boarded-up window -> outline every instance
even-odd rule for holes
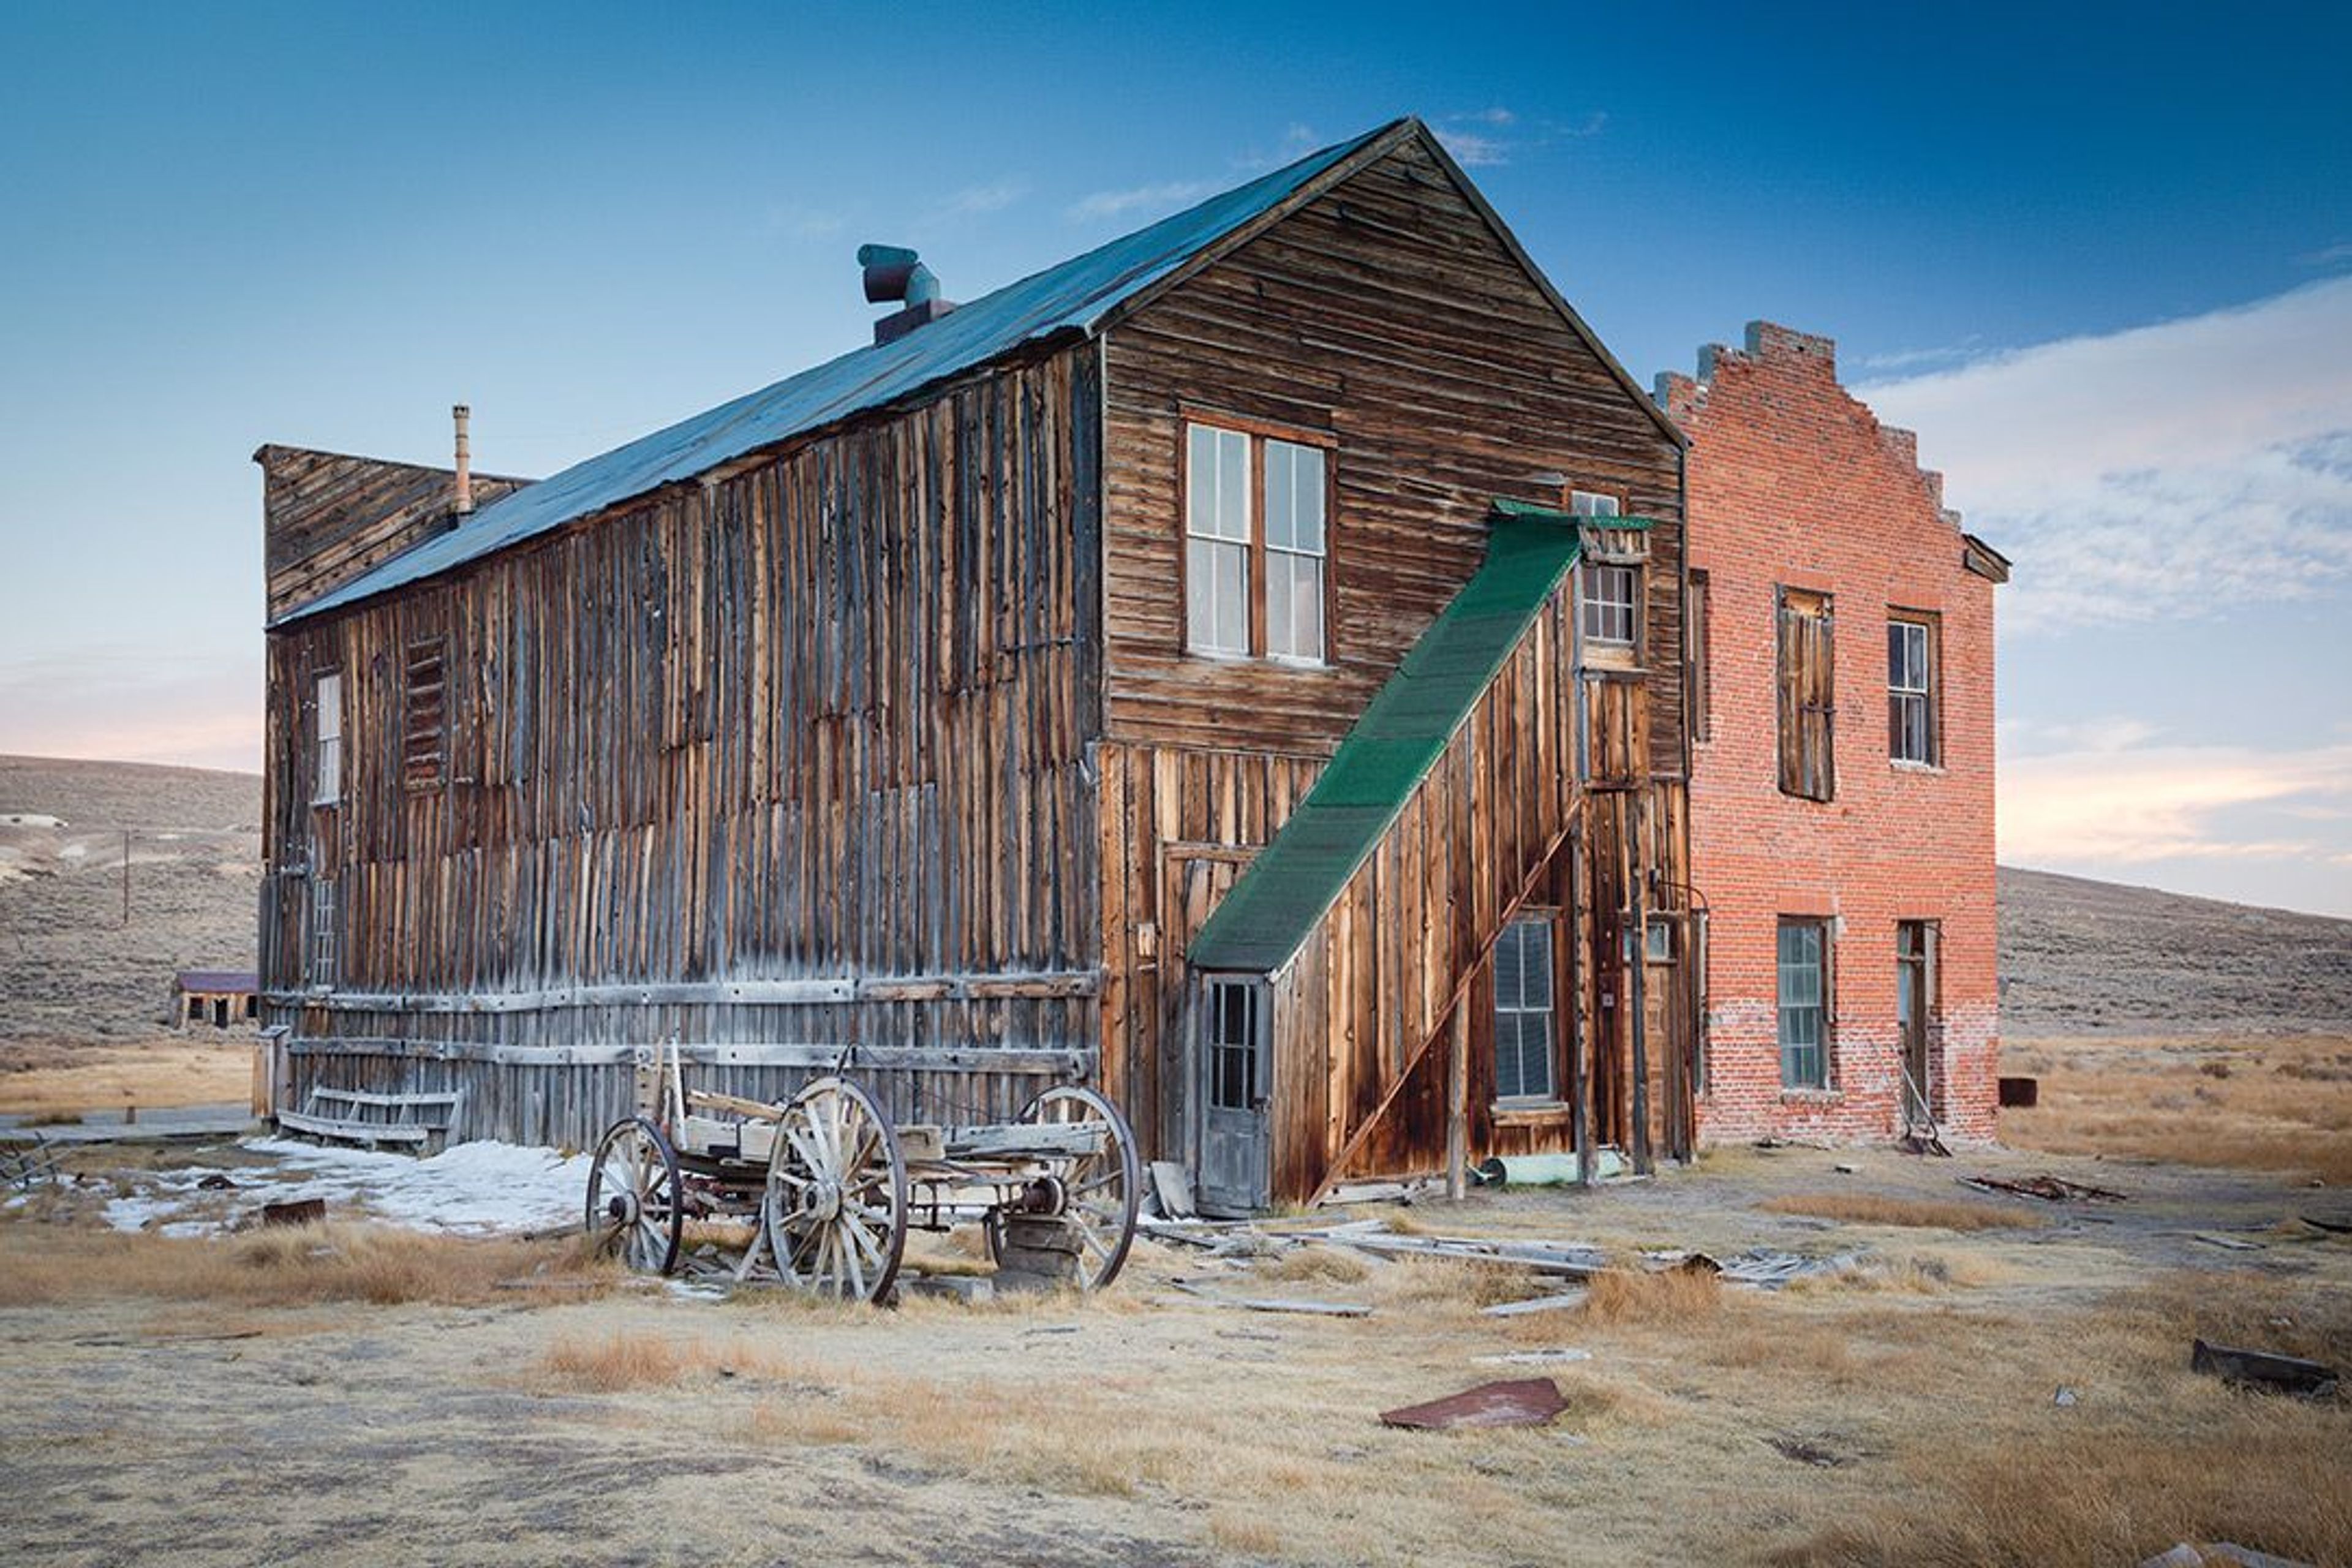
[[[1552,921],[1549,915],[1530,915],[1513,921],[1496,942],[1494,960],[1495,1009],[1495,1092],[1497,1101],[1549,1100],[1555,1098]]]
[[[1779,924],[1777,965],[1779,1030],[1782,1086],[1790,1089],[1826,1089],[1829,1085],[1830,1007],[1828,922],[1818,919],[1783,918]]]
[[[1692,571],[1689,575],[1689,590],[1685,605],[1685,679],[1693,740],[1700,742],[1711,741],[1711,675],[1708,642],[1710,632],[1710,582],[1706,571]]]
[[[1890,760],[1933,765],[1940,760],[1937,718],[1935,623],[1932,617],[1906,612],[1889,618],[1888,631],[1889,752]]]
[[[343,715],[340,672],[320,674],[315,682],[315,721],[316,749],[313,804],[331,805],[341,798],[341,763]]]
[[[446,782],[447,770],[448,699],[446,639],[436,637],[411,643],[406,651],[404,688],[403,773],[404,786],[412,791],[438,788]]]
[[[1785,794],[1826,802],[1834,796],[1834,679],[1832,603],[1830,595],[1784,587],[1780,594],[1777,642],[1779,788]]]

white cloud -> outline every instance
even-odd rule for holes
[[[1864,385],[1858,391],[1887,421],[1919,430],[1923,460],[1947,471],[1948,499],[2019,565],[2001,603],[2004,630],[2028,632],[2071,625],[2195,616],[2322,592],[2352,578],[2352,277],[2315,283],[2247,307],[1990,356],[1955,369]]]
[[[1001,211],[1015,203],[1027,194],[1029,187],[1025,182],[1008,179],[963,188],[950,195],[942,205],[943,215],[950,216],[980,216]]]
[[[1143,210],[1172,210],[1207,195],[1222,188],[1217,183],[1193,180],[1167,182],[1125,189],[1090,193],[1067,207],[1066,215],[1073,222],[1097,222],[1120,217]]]
[[[1440,125],[1433,128],[1437,138],[1457,162],[1466,167],[1498,166],[1509,162],[1510,144],[1503,139],[1466,130],[1455,125]]]
[[[2004,862],[2092,868],[2100,874],[2156,860],[2221,859],[2352,865],[2352,834],[2325,831],[2352,817],[2352,744],[2286,752],[2210,745],[2136,746],[2126,744],[2002,760],[1998,781],[2000,854]],[[2249,834],[2245,821],[2222,822],[2223,816],[2244,816],[2254,807],[2263,829]]]

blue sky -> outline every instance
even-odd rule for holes
[[[539,475],[866,341],[852,251],[869,237],[918,245],[954,295],[980,293],[1308,149],[1410,111],[1436,126],[1547,271],[1643,381],[1763,316],[1838,338],[1843,370],[1948,474],[1948,496],[2020,568],[2002,600],[2003,854],[2009,861],[2347,914],[2352,906],[2352,112],[2338,78],[2352,51],[2352,7],[784,7],[127,6],[9,3],[0,20],[0,750],[257,766],[260,618],[257,446],[267,440],[442,462],[449,403],[470,401],[481,468]]]

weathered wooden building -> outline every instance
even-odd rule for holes
[[[460,510],[455,476],[267,447],[271,616],[263,996],[293,1095],[459,1095],[452,1134],[581,1143],[632,1103],[633,1060],[669,1037],[712,1087],[767,1098],[843,1065],[907,1118],[1003,1120],[1046,1081],[1091,1079],[1124,1105],[1149,1155],[1192,1162],[1208,1204],[1234,1211],[1310,1197],[1340,1178],[1433,1171],[1486,1154],[1614,1146],[1641,1160],[1687,1152],[1691,1127],[1680,440],[1419,121],[1400,121],[959,308],[922,303],[880,324],[877,343],[529,486],[504,481]]]

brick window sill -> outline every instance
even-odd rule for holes
[[[1947,774],[1947,768],[1939,763],[1920,762],[1907,759],[1890,759],[1890,770],[1896,773],[1938,777]]]
[[[1780,1091],[1780,1100],[1785,1105],[1832,1107],[1842,1105],[1845,1098],[1843,1090],[1817,1089],[1785,1089]]]

